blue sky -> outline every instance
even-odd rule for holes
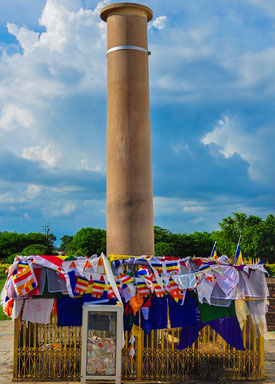
[[[218,222],[233,212],[243,212],[264,217],[274,211],[275,87],[275,7],[271,0],[173,0],[169,1],[151,0],[142,3],[151,7],[154,13],[154,20],[148,24],[149,48],[152,52],[149,61],[150,71],[151,117],[153,165],[154,211],[155,224],[176,232],[212,231],[218,229]],[[99,14],[102,7],[112,1],[97,2],[90,0],[14,0],[10,2],[0,1],[0,230],[23,232],[42,231],[42,226],[49,222],[52,232],[59,237],[65,234],[73,234],[83,226],[105,228],[106,138],[106,24],[100,21]]]

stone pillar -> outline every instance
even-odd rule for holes
[[[154,251],[152,172],[150,120],[148,58],[147,22],[151,20],[153,16],[152,12],[147,6],[131,3],[117,3],[104,7],[100,15],[102,19],[107,22],[107,255],[113,254],[122,255],[152,255]]]

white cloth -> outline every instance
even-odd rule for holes
[[[227,295],[234,289],[239,282],[239,276],[238,272],[234,267],[228,266],[220,266],[222,274],[216,273],[215,274],[217,283],[224,293]]]
[[[215,282],[211,282],[205,278],[203,277],[200,283],[199,285],[198,283],[197,290],[198,298],[201,304],[202,302],[203,304],[203,299],[205,298],[209,305],[210,303],[211,305],[210,299],[213,289]]]
[[[25,303],[23,311],[22,320],[25,321],[29,321],[37,323],[45,324],[49,324],[50,316],[54,302],[54,299],[43,299],[45,298],[37,299],[30,299],[32,298],[25,300]]]
[[[19,315],[21,311],[24,301],[24,299],[17,299],[15,300],[14,301],[14,305],[13,305],[11,317],[14,319],[18,318]]]
[[[193,289],[196,287],[197,283],[196,275],[194,273],[190,273],[188,274],[180,275],[176,275],[172,276],[175,282],[179,285],[180,289]]]

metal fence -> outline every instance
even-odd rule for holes
[[[246,351],[239,351],[227,344],[214,330],[207,326],[201,331],[198,340],[190,347],[183,350],[177,350],[181,328],[171,328],[159,330],[152,330],[148,336],[142,331],[140,336],[135,338],[135,357],[133,361],[129,358],[129,334],[125,331],[125,347],[122,352],[122,380],[127,382],[170,382],[183,381],[189,379],[198,379],[202,380],[208,378],[222,380],[258,380],[264,378],[264,343],[263,338],[259,336],[249,317],[243,328],[243,340]],[[52,315],[49,325],[43,325],[34,323],[23,323],[22,328],[20,317],[15,321],[14,338],[14,364],[13,379],[29,381],[80,381],[81,351],[81,327],[58,327],[56,315]]]

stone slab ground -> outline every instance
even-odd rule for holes
[[[13,354],[13,321],[0,321],[0,384],[9,384],[13,383],[12,380]],[[265,341],[265,372],[266,376],[265,380],[257,382],[250,382],[256,384],[275,384],[275,332],[269,332]],[[75,384],[80,382],[59,382],[59,384]],[[23,382],[21,381],[16,383],[35,384],[39,384],[36,382]],[[52,384],[52,382],[43,382],[43,384]],[[186,384],[191,383],[186,381],[184,383]],[[228,383],[222,382],[222,384],[226,384]],[[238,382],[234,382],[234,384],[238,384]],[[245,382],[241,382],[239,383],[245,384]],[[208,382],[202,382],[206,384]],[[210,381],[209,383],[214,383]]]

